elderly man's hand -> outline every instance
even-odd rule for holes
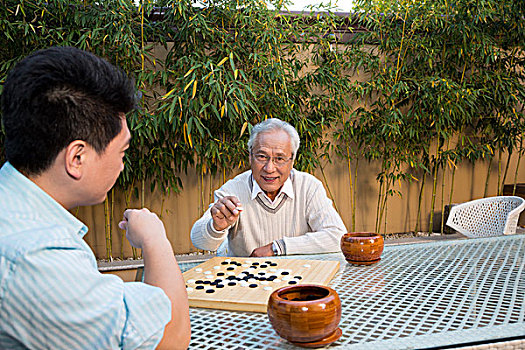
[[[274,254],[272,248],[272,243],[269,244],[255,249],[254,249],[251,254],[250,257],[260,257],[273,256]]]
[[[238,198],[234,196],[227,196],[220,199],[211,207],[210,211],[212,216],[214,230],[221,231],[225,229],[236,222],[242,210],[241,204]]]

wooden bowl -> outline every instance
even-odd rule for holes
[[[367,232],[356,232],[354,233],[347,233],[342,236],[341,241],[341,250],[346,259],[350,263],[360,265],[368,265],[376,263],[379,261],[384,248],[384,239],[380,234]]]
[[[341,337],[341,331],[338,327],[341,317],[341,301],[336,291],[326,286],[309,284],[288,286],[275,290],[269,297],[267,313],[271,324],[279,336],[297,345],[305,347],[321,347],[332,343]]]

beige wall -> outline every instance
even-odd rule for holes
[[[176,253],[185,253],[197,251],[192,245],[189,237],[192,224],[209,204],[210,188],[209,177],[205,177],[202,187],[196,173],[190,170],[187,175],[181,175],[185,187],[180,194],[164,197],[157,193],[145,196],[145,206],[159,214],[165,224],[168,236]],[[375,226],[378,189],[376,175],[379,171],[379,165],[360,160],[357,184],[356,231],[373,231]],[[402,193],[402,197],[391,197],[388,202],[387,215],[387,233],[411,232],[415,229],[420,182],[413,182],[409,184],[403,183],[398,188]],[[483,197],[488,167],[488,162],[480,162],[474,167],[467,163],[460,164],[456,170],[453,198],[454,204]],[[325,168],[326,181],[325,187],[329,188],[334,196],[336,205],[348,229],[351,230],[351,209],[347,162],[336,159],[332,164],[327,164]],[[94,250],[98,258],[106,258],[104,227],[104,205],[95,206],[79,208],[77,216],[90,227],[85,239]],[[120,257],[121,231],[116,226],[126,205],[121,194],[115,202],[113,224],[113,257]],[[422,203],[422,230],[428,230],[432,193],[432,179],[427,177]],[[490,171],[488,196],[497,195],[497,165],[494,161]],[[441,201],[441,180],[437,187],[434,231],[439,230],[439,224]],[[448,168],[445,178],[445,204],[448,204],[452,172]],[[517,160],[515,156],[510,163],[506,183],[513,183]],[[212,189],[218,188],[222,182],[222,175],[213,178]],[[131,246],[124,240],[124,257],[131,257]],[[525,183],[525,171],[519,171],[518,182]],[[139,199],[133,199],[131,207],[137,208],[141,205]],[[315,175],[322,180],[321,172],[317,171]],[[507,158],[504,156],[503,168]],[[201,204],[202,196],[205,203]]]

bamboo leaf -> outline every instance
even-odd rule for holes
[[[217,67],[219,67],[223,64],[228,60],[228,57],[223,58],[218,64]]]
[[[241,129],[240,136],[238,137],[242,137],[242,136],[244,133],[248,125],[248,122],[244,122],[244,123]]]
[[[197,89],[197,80],[195,80],[193,85],[192,98],[193,99],[195,97]]]

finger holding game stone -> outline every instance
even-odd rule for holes
[[[213,205],[210,209],[212,220],[213,228],[218,231],[222,231],[234,224],[237,220],[242,210],[243,210],[242,205],[238,198],[234,196],[227,196],[220,199],[216,202]]]

